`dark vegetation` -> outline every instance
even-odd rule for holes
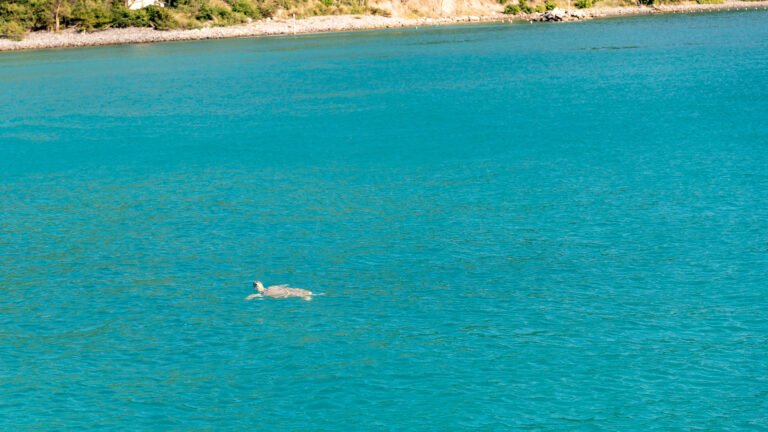
[[[506,3],[507,0],[501,0],[502,4],[507,3],[505,4],[504,13],[509,15],[528,14],[536,12],[543,12],[553,10],[557,6],[554,0],[547,0],[542,4],[534,6],[530,4],[528,0],[518,0],[515,2]]]
[[[368,8],[366,0],[166,0],[165,7],[151,6],[137,10],[129,10],[125,0],[0,0],[0,36],[20,40],[30,31],[41,30],[57,31],[67,28],[89,31],[110,28],[141,27],[151,27],[159,30],[199,28],[205,26],[221,26],[245,23],[252,20],[271,17],[279,10],[302,17],[316,15],[378,13],[372,8]]]

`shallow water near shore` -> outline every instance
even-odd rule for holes
[[[0,430],[231,430],[763,430],[768,428],[768,121],[768,12],[748,12],[618,19],[562,25],[492,25],[0,54]],[[254,278],[327,293],[313,301],[244,301]]]

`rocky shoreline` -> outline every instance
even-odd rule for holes
[[[335,32],[391,28],[415,27],[487,22],[564,21],[623,16],[665,13],[689,13],[753,9],[768,9],[768,1],[730,1],[723,4],[686,4],[645,7],[629,7],[595,8],[576,11],[561,11],[512,16],[497,13],[488,15],[430,18],[394,18],[379,16],[319,16],[296,20],[263,20],[244,25],[225,27],[214,27],[192,30],[159,31],[147,28],[110,29],[91,33],[68,30],[59,33],[43,32],[30,33],[23,41],[13,41],[6,39],[0,39],[0,51],[10,51],[77,47],[193,40]]]

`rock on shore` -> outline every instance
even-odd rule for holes
[[[538,14],[532,21],[549,22],[574,21],[577,20],[587,19],[589,16],[580,10],[571,10],[567,11],[559,8],[555,8],[555,9]]]

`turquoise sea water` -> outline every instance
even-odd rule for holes
[[[260,430],[264,431],[617,430],[768,430],[768,12],[750,12],[620,19],[561,25],[490,25],[0,54],[0,430]],[[243,301],[256,277],[269,284],[288,283],[327,294],[312,301]]]

